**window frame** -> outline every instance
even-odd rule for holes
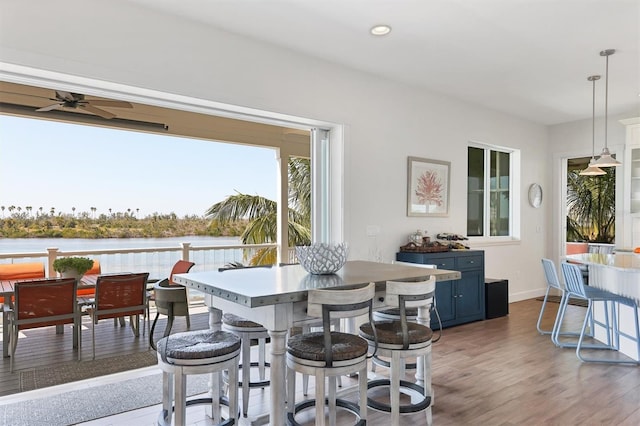
[[[470,141],[467,146],[467,214],[466,219],[468,222],[468,196],[469,190],[468,185],[469,173],[468,175],[469,148],[475,148],[484,150],[484,180],[483,184],[484,194],[483,199],[484,203],[483,212],[483,235],[479,236],[468,236],[470,241],[479,242],[499,243],[504,242],[519,241],[520,237],[520,199],[521,195],[520,186],[520,175],[521,167],[520,150],[515,148],[508,147],[474,141]],[[508,235],[498,236],[490,236],[490,199],[491,195],[490,174],[490,155],[492,151],[509,154],[509,228]]]

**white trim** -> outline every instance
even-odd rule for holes
[[[113,99],[120,100],[185,111],[194,112],[261,123],[307,130],[314,127],[330,129],[338,125],[332,123],[234,105],[203,99],[105,81],[76,76],[0,62],[0,80],[15,83],[75,92]]]
[[[516,148],[507,147],[470,140],[467,147],[467,163],[468,161],[468,148],[473,147],[478,149],[482,149],[485,153],[489,150],[507,153],[510,155],[509,174],[509,236],[488,236],[490,228],[490,217],[486,214],[490,207],[490,187],[487,183],[490,178],[488,172],[490,169],[490,160],[489,156],[485,155],[485,180],[483,183],[485,191],[485,208],[483,212],[484,222],[483,236],[477,237],[470,237],[471,239],[475,238],[479,241],[487,242],[495,240],[498,245],[507,244],[511,244],[511,242],[520,241],[521,233],[521,170],[521,150]]]

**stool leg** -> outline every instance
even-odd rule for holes
[[[242,398],[243,416],[247,417],[248,406],[250,386],[250,373],[251,369],[250,367],[251,363],[250,354],[250,339],[244,334],[242,337]]]
[[[398,425],[399,423],[400,386],[401,359],[398,351],[393,351],[391,361],[390,384],[390,395],[391,417],[391,425]]]
[[[172,415],[173,395],[173,374],[165,372],[163,374],[163,402],[162,415],[164,419],[165,423],[170,424]]]
[[[324,412],[325,404],[325,373],[323,369],[316,369],[317,373],[315,377],[316,383],[315,382],[316,392],[315,396],[316,400],[316,413],[315,417],[316,426],[325,426],[325,416]]]
[[[305,397],[308,396],[308,389],[309,377],[307,374],[303,374],[303,379],[302,377],[303,383],[303,394]]]
[[[239,369],[239,362],[238,357],[236,357],[234,363],[233,369],[228,372],[229,378],[229,418],[235,419],[235,424],[238,424],[238,385],[239,379],[238,375]]]
[[[287,368],[287,393],[286,404],[288,413],[293,413],[295,405],[295,378],[296,372],[291,368]]]
[[[176,373],[174,378],[175,382],[175,424],[178,426],[185,426],[186,422],[186,377],[182,369],[178,369]]]
[[[210,374],[210,382],[211,404],[211,417],[214,424],[222,423],[222,419],[220,406],[221,386],[220,384],[221,380],[221,376],[219,372],[215,372]],[[232,412],[230,410],[230,415]]]
[[[359,395],[360,399],[359,404],[360,414],[360,418],[366,422],[367,418],[367,386],[368,382],[367,377],[367,370],[366,366],[359,371],[358,381],[359,387]]]
[[[265,355],[265,351],[266,339],[264,338],[260,338],[259,341],[259,376],[260,380],[265,380],[265,362],[266,364]]]
[[[336,376],[329,376],[328,381],[328,401],[329,423],[330,426],[336,426]]]

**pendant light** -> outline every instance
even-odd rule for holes
[[[605,107],[604,126],[605,130],[604,147],[599,158],[594,164],[598,167],[608,167],[619,166],[622,164],[610,155],[607,145],[607,130],[608,108],[608,66],[609,56],[615,54],[615,49],[608,49],[600,52],[600,56],[604,56],[606,59],[605,88]]]
[[[595,82],[600,79],[600,75],[593,75],[588,77],[588,81],[592,81],[592,156],[590,161],[588,167],[580,172],[579,175],[586,176],[599,176],[607,173],[601,169],[596,165],[595,154]]]

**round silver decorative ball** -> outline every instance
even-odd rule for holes
[[[308,246],[296,246],[296,255],[300,263],[306,271],[312,274],[330,274],[334,273],[344,266],[347,259],[348,251],[348,247],[346,243],[331,244],[327,243],[314,243]]]

